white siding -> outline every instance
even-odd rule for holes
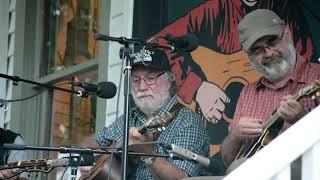
[[[0,0],[0,21],[1,25],[0,32],[0,73],[12,75],[13,67],[14,55],[13,57],[14,49],[14,42],[15,38],[14,34],[15,30],[15,12],[16,0]],[[12,95],[12,81],[0,77],[0,99],[11,99]],[[4,127],[5,124],[9,124],[10,120],[10,102],[7,107],[8,111],[4,111],[5,106],[0,109],[0,127]]]
[[[121,37],[132,38],[133,11],[133,6],[134,0],[111,0],[111,6],[109,32],[110,32],[109,36],[116,37]],[[120,80],[121,68],[122,62],[119,57],[119,50],[121,46],[118,42],[106,42],[109,43],[108,56],[108,81],[114,82],[118,87]],[[115,119],[116,115],[116,109],[117,99],[115,96],[114,98],[107,100],[106,121],[106,126],[110,125]],[[123,86],[123,79],[122,78],[121,90],[117,95],[120,94],[119,109],[118,115],[122,115],[123,113],[124,107]],[[124,74],[123,73],[122,77],[123,78]]]

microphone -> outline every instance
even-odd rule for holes
[[[69,166],[71,162],[70,163],[70,158],[74,158],[72,157],[62,157],[64,158],[55,159],[51,159],[46,161],[46,166],[53,167],[58,167]],[[95,160],[93,155],[84,154],[86,155],[80,155],[80,161],[79,166],[89,166],[95,163]]]
[[[207,170],[213,173],[220,172],[225,170],[223,163],[212,157],[213,158],[208,158],[195,153],[191,151],[173,144],[160,143],[160,147],[161,146],[169,150],[174,154],[180,156],[180,157],[185,159],[194,161],[198,163],[202,166]]]
[[[163,38],[170,42],[173,46],[173,51],[176,47],[177,48],[181,49],[186,52],[190,52],[196,49],[199,45],[199,41],[197,37],[192,33],[190,33],[179,37],[175,37],[169,34]]]
[[[83,82],[69,82],[70,85],[80,87],[84,89],[85,91],[90,92],[96,93],[97,96],[101,98],[107,99],[112,98],[116,95],[117,89],[115,84],[111,82],[105,81],[103,82],[99,82],[98,84],[94,84]]]

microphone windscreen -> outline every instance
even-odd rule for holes
[[[1,149],[12,150],[25,150],[26,149],[26,145],[20,144],[14,144],[4,143],[1,147]]]
[[[99,83],[98,84],[98,89],[97,93],[96,93],[98,97],[107,99],[112,98],[116,95],[117,89],[116,85],[114,83],[110,82],[101,82]]]
[[[199,45],[199,40],[195,34],[191,33],[178,37],[175,37],[171,35],[168,35],[165,37],[164,38],[169,41],[173,44],[175,48],[179,48],[186,52],[190,52],[196,49]]]
[[[199,45],[199,41],[195,34],[191,33],[190,34],[186,34],[184,37],[186,44],[184,48],[184,51],[189,52],[190,52],[196,49]]]

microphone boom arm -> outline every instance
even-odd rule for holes
[[[84,93],[80,91],[75,91],[58,87],[54,86],[50,84],[45,83],[41,83],[25,79],[23,79],[18,76],[12,76],[0,73],[0,77],[14,81],[16,83],[20,81],[23,82],[36,85],[39,86],[47,88],[51,90],[57,90],[67,92],[73,94],[75,94],[82,97],[87,97],[86,93]]]

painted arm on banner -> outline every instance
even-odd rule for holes
[[[225,108],[225,103],[229,103],[229,99],[220,85],[207,81],[206,75],[197,62],[205,59],[196,59],[194,60],[190,53],[167,52],[171,66],[172,71],[176,74],[176,82],[179,87],[178,96],[182,99],[184,103],[190,105],[194,101],[197,103],[204,117],[210,121],[214,121],[221,119],[223,113]],[[203,31],[212,32],[211,28],[206,29],[202,29],[196,24],[201,23],[210,18],[212,24],[216,24],[216,19],[220,19],[214,16],[213,13],[219,11],[219,2],[208,1],[193,9],[185,15],[163,29],[156,35],[163,36],[170,34],[174,36],[181,36],[187,33],[199,33]],[[200,44],[203,46],[211,48],[211,44],[217,44],[216,39],[208,34],[208,39],[210,36],[210,44]],[[231,42],[229,47],[237,47],[236,42]],[[205,61],[214,61],[216,59],[206,58]],[[201,40],[199,41],[202,43],[208,43]],[[223,51],[228,51],[226,47]],[[206,14],[205,12],[209,12],[210,14]],[[237,50],[241,49],[239,46]],[[232,49],[233,52],[236,49]],[[221,48],[217,45],[216,47]]]

